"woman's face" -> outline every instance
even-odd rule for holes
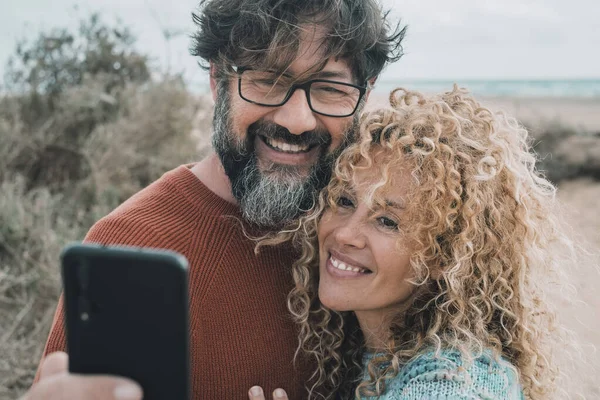
[[[371,178],[381,176],[381,172],[378,167],[358,173],[356,186],[346,188],[337,202],[337,210],[327,209],[319,224],[318,234],[320,258],[320,272],[319,297],[322,304],[331,309],[338,311],[368,312],[374,317],[379,314],[384,317],[389,311],[393,311],[410,297],[414,287],[408,280],[414,276],[410,264],[411,251],[404,234],[410,227],[402,226],[403,212],[406,206],[408,188],[410,184],[410,175],[403,170],[395,171],[392,187],[385,191],[380,198],[386,206],[369,205],[365,197],[375,181]]]

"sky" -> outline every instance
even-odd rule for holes
[[[598,19],[600,15],[600,0],[383,0],[384,7],[391,9],[391,15],[408,25],[408,34],[405,40],[405,56],[397,63],[387,67],[380,80],[409,79],[438,80],[447,79],[557,79],[600,78],[600,32]],[[73,0],[0,0],[0,74],[18,39],[35,35],[39,31],[55,27],[76,26],[78,19],[98,10],[108,22],[118,18],[131,27],[138,38],[138,50],[151,55],[155,65],[164,70],[170,65],[170,71],[183,72],[191,85],[205,85],[207,75],[197,65],[195,59],[188,54],[189,36],[194,27],[191,21],[191,13],[197,5],[196,0],[90,0],[85,2]],[[164,29],[180,33],[167,43],[161,33]]]

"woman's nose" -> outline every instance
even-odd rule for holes
[[[357,218],[353,217],[346,220],[337,227],[334,233],[335,240],[341,245],[357,248],[364,248],[366,244],[366,237],[364,231],[364,224]]]

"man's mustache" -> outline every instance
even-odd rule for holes
[[[288,129],[274,123],[262,121],[258,121],[249,126],[248,131],[249,136],[252,137],[259,135],[268,138],[285,142],[289,144],[302,146],[329,145],[331,142],[331,137],[330,133],[322,129],[318,129],[301,133],[303,134],[297,135],[291,134]]]

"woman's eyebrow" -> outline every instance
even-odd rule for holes
[[[388,207],[395,208],[401,210],[405,209],[405,207],[403,204],[389,200],[385,200],[385,205]]]

